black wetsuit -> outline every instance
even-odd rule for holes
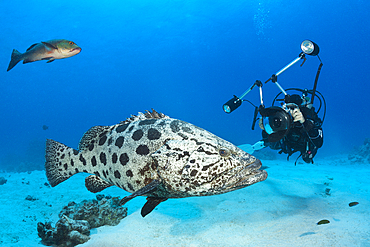
[[[323,132],[321,127],[322,123],[321,119],[318,117],[313,108],[311,109],[304,107],[299,107],[306,121],[302,124],[299,122],[294,122],[288,133],[280,140],[276,142],[268,142],[268,134],[263,129],[262,135],[265,146],[268,146],[272,149],[276,150],[280,150],[279,154],[283,152],[288,154],[288,159],[294,153],[298,151],[301,153],[303,160],[307,163],[313,163],[313,158],[316,154],[318,149],[323,145]]]

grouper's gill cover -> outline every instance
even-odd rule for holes
[[[46,140],[46,161],[45,165],[47,178],[53,187],[77,173],[83,172],[93,174],[86,178],[85,183],[88,190],[92,192],[99,192],[113,184],[133,194],[121,199],[122,205],[129,200],[137,196],[146,196],[148,200],[140,213],[144,216],[151,212],[159,203],[170,198],[180,198],[194,196],[204,196],[220,194],[239,189],[267,179],[267,173],[263,170],[259,170],[262,162],[230,143],[205,130],[183,121],[171,118],[154,110],[151,112],[141,113],[113,126],[96,126],[87,131],[81,139],[79,145],[79,151],[52,140]]]

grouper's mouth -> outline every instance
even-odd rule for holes
[[[76,50],[77,53],[81,52],[82,49],[79,47],[76,48],[72,49],[71,48],[70,52],[75,52]]]
[[[267,177],[267,172],[264,170],[260,170],[262,164],[260,160],[257,158],[254,162],[242,168],[237,171],[235,171],[235,175],[233,175],[224,185],[222,190],[231,191],[249,186],[258,182],[264,181]]]

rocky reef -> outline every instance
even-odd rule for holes
[[[348,159],[354,162],[369,163],[370,163],[370,138],[366,138],[362,146],[359,147],[355,149],[348,155]]]
[[[71,202],[60,211],[59,216],[60,218],[53,228],[50,222],[44,223],[38,222],[37,226],[38,236],[42,239],[42,243],[49,246],[67,247],[74,246],[81,244],[89,240],[90,229],[99,227],[105,225],[115,225],[119,224],[120,220],[127,216],[127,208],[125,207],[119,206],[120,198],[116,197],[106,196],[99,194],[96,200],[85,200],[80,203]]]
[[[3,177],[0,177],[0,185],[2,185],[6,183],[7,181],[8,180]]]

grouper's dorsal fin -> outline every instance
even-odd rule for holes
[[[159,119],[170,118],[170,117],[162,113],[159,113],[153,109],[152,108],[152,112],[151,112],[147,110],[143,113],[139,112],[138,115],[131,115],[131,117],[126,119],[126,120],[121,122],[121,124],[125,124],[137,121],[149,119]]]
[[[58,49],[58,48],[50,43],[46,42],[40,42],[50,49]]]
[[[96,193],[101,191],[113,185],[111,184],[106,181],[95,175],[92,175],[85,178],[85,185],[88,190],[93,193]]]
[[[36,43],[32,45],[25,51],[28,51],[32,49],[34,47],[40,43]]]
[[[112,127],[108,126],[95,126],[93,127],[92,127],[84,134],[79,143],[79,150],[81,151],[86,149],[92,144],[99,141],[99,139],[105,135]]]

